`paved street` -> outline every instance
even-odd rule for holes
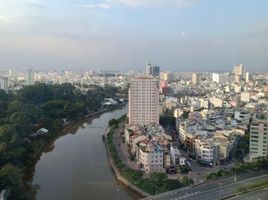
[[[231,198],[228,200],[267,200],[268,198],[268,188],[265,188],[265,189],[252,192],[246,194]]]
[[[154,199],[169,200],[211,200],[222,199],[236,193],[236,192],[239,187],[248,185],[253,183],[257,181],[263,181],[268,179],[268,175],[266,174],[264,175],[247,179],[243,180],[238,180],[236,181],[227,179],[220,182],[218,181],[203,184],[186,188],[183,188],[169,192],[161,194],[157,196],[146,198],[144,200]]]
[[[216,172],[220,169],[227,170],[232,168],[232,167],[237,163],[233,162],[226,164],[218,166],[213,165],[212,167],[207,166],[207,167],[200,166],[194,159],[191,163],[191,179],[193,179],[195,184],[203,183],[205,180],[207,174],[212,172]]]

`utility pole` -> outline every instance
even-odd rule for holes
[[[222,198],[221,196],[222,196],[221,192],[222,188],[222,183],[219,183],[219,200],[223,199]]]

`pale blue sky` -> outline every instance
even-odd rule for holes
[[[185,71],[230,70],[234,64],[243,63],[251,71],[268,69],[268,1],[264,0],[137,0],[102,0],[98,1],[88,0],[0,0],[0,68],[23,68],[32,67],[36,69],[62,69],[66,68],[81,69],[142,69],[148,60],[168,70]]]

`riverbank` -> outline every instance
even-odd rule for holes
[[[121,175],[120,171],[116,166],[113,159],[112,158],[108,149],[107,141],[105,139],[105,146],[107,151],[107,155],[110,166],[115,175],[116,179],[123,183],[126,187],[128,187],[132,190],[140,195],[142,196],[140,197],[149,197],[150,195],[134,185],[124,177]],[[107,136],[110,131],[113,131],[109,128],[108,128],[105,135]]]
[[[107,138],[114,135],[113,134],[113,133],[115,130],[116,129],[115,126],[110,127],[108,126],[106,130],[105,137],[105,144],[108,160],[111,168],[115,175],[116,179],[123,183],[124,185],[140,195],[142,196],[140,197],[147,197],[151,195],[142,190],[133,184],[129,181],[123,176],[122,176],[120,171],[117,167],[114,161],[113,156],[112,156],[110,151],[109,150],[109,146],[107,142]],[[124,121],[124,116],[118,119],[119,123],[123,121]]]

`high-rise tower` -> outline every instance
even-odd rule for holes
[[[33,69],[27,69],[26,74],[26,85],[33,85],[34,84],[33,77]]]
[[[160,67],[159,66],[155,66],[151,64],[147,64],[146,67],[146,75],[151,75],[155,77],[159,77],[160,71]]]
[[[141,76],[138,76],[132,79],[130,84],[129,93],[129,124],[148,124],[152,123],[159,124],[159,84],[157,79],[150,75],[145,75]]]

